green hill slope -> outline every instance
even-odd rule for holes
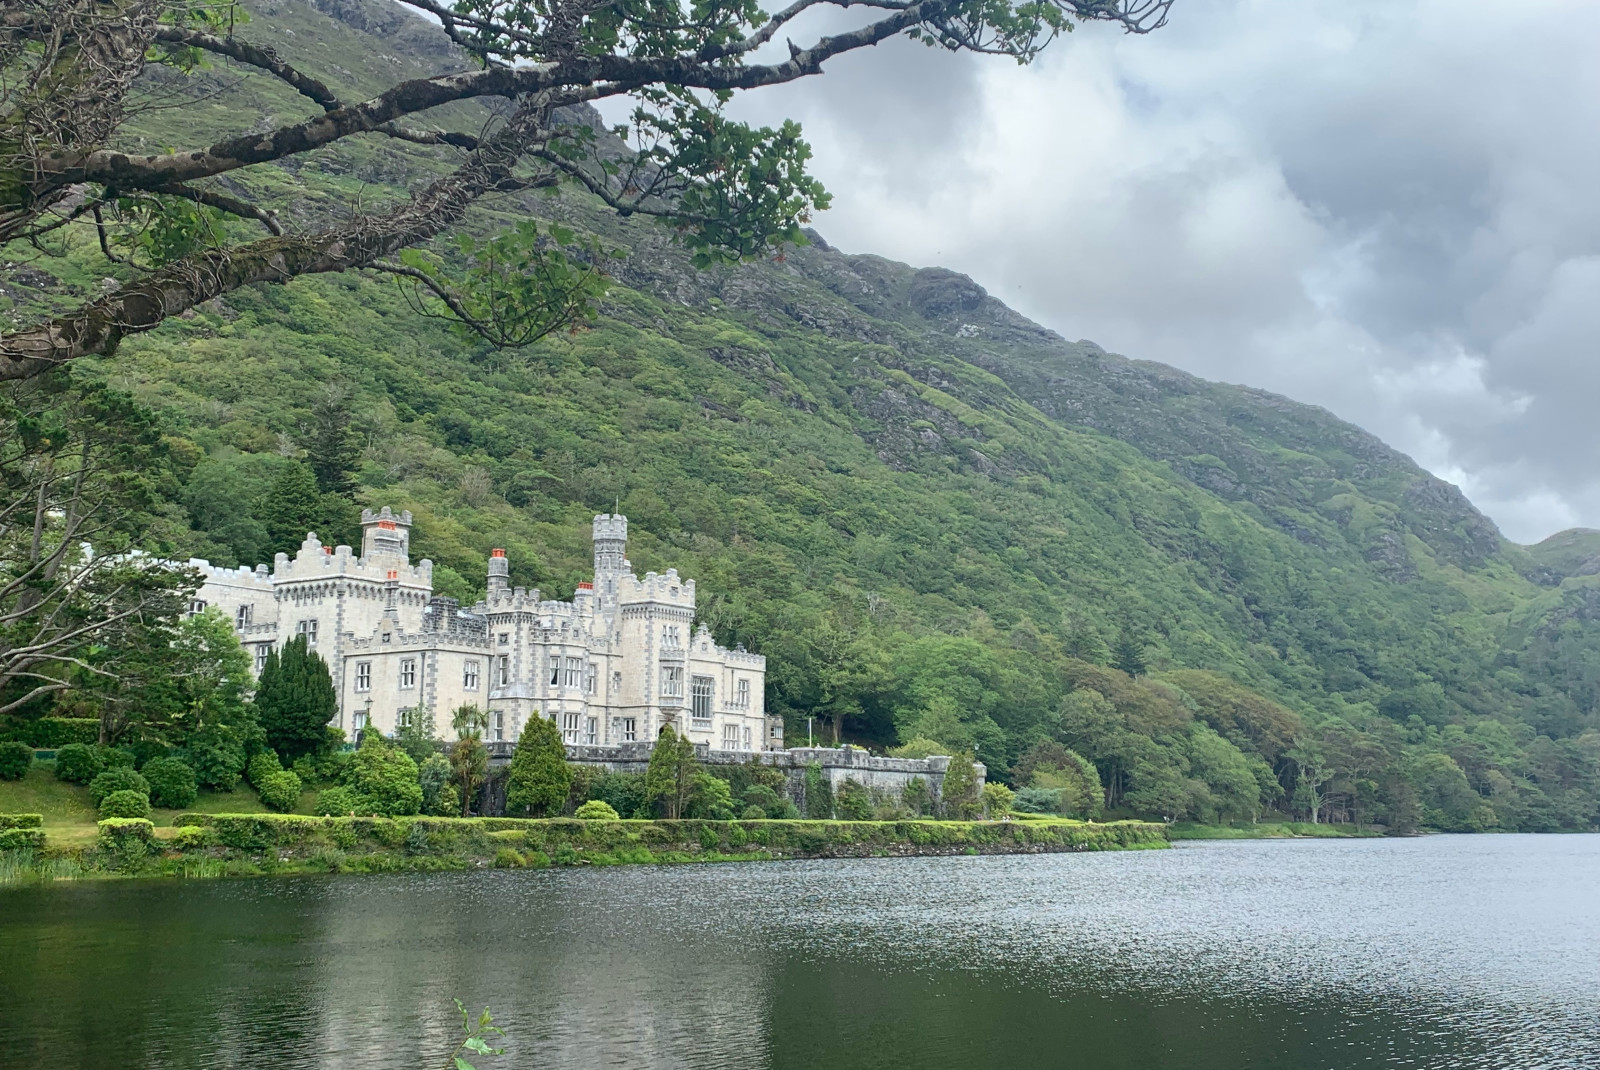
[[[168,414],[182,474],[158,548],[239,564],[270,557],[300,521],[274,494],[333,391],[350,409],[361,440],[358,498],[416,513],[415,552],[435,559],[444,593],[473,597],[490,547],[508,547],[515,581],[564,598],[588,570],[587,521],[616,505],[631,519],[639,568],[676,567],[700,580],[702,615],[724,642],[741,642],[770,656],[769,702],[801,733],[810,714],[873,746],[924,736],[971,747],[1003,777],[1038,740],[1058,738],[1093,758],[1114,802],[1152,815],[1245,816],[1260,805],[1438,827],[1591,827],[1599,811],[1600,582],[1560,555],[1512,547],[1455,489],[1327,411],[1068,342],[1015,314],[961,275],[838,252],[819,242],[771,262],[697,273],[657,225],[617,219],[572,196],[505,203],[476,225],[496,225],[526,213],[564,219],[629,250],[598,324],[515,353],[494,353],[414,311],[394,284],[368,277],[318,277],[239,293],[127,344],[96,370]],[[456,61],[436,30],[393,9],[351,0],[258,3],[244,33],[327,75],[340,91],[371,89],[395,70],[442,70]],[[427,150],[376,139],[238,183],[294,183],[303,218],[334,210],[338,196],[381,196],[405,175],[441,165]],[[85,250],[7,286],[19,305],[53,301],[113,273]],[[299,115],[301,103],[265,80],[217,71],[215,107]],[[190,141],[208,120],[202,107],[146,117],[148,137]],[[1103,667],[1115,646],[1149,663],[1138,682]],[[475,116],[465,108],[439,121],[467,125]],[[1291,725],[1274,744],[1262,724]]]

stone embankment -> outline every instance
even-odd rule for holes
[[[158,829],[143,819],[102,820],[95,843],[77,847],[28,846],[0,854],[0,877],[11,880],[106,876],[177,876],[200,877],[309,872],[387,872],[675,862],[1048,853],[1168,847],[1164,825],[1144,822],[1086,823],[1061,820],[992,822],[916,821],[876,822],[822,821],[584,821],[575,819],[306,817],[287,815],[193,815],[180,815],[172,828]]]

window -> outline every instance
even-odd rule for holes
[[[748,726],[743,727],[743,750],[750,750],[752,741],[752,729]]]
[[[662,696],[666,698],[683,698],[683,668],[679,666],[662,666]]]
[[[497,659],[497,686],[502,687],[510,686],[510,660],[509,655],[500,655]]]
[[[241,629],[248,627],[251,623],[253,606],[246,604],[237,607],[235,615],[235,622],[236,628]]]
[[[698,721],[709,721],[711,717],[714,682],[711,677],[701,676],[694,676],[691,685],[691,716]]]
[[[314,647],[317,641],[318,621],[313,619],[297,621],[296,636],[302,636],[306,638],[308,647]]]
[[[584,738],[584,742],[589,745],[596,745],[599,741],[598,734],[599,718],[589,717],[586,721]]]
[[[268,643],[256,645],[255,652],[255,672],[258,677],[262,671],[266,664],[268,658],[272,650],[272,644]]]
[[[550,665],[549,682],[551,686],[557,686],[560,681],[560,667],[561,663],[560,658],[553,655],[550,658]]]
[[[624,742],[633,742],[637,740],[636,718],[622,718],[620,722],[620,728],[621,740]]]
[[[562,734],[565,742],[576,743],[578,739],[580,715],[576,712],[562,713]]]
[[[663,636],[663,647],[670,649],[676,649],[681,648],[682,642],[680,630],[678,626],[665,626]]]
[[[747,679],[741,679],[737,681],[735,705],[739,708],[749,708],[751,697],[750,681]]]
[[[416,658],[405,658],[400,660],[399,677],[399,687],[403,689],[414,688],[416,684],[417,670]]]
[[[736,750],[739,746],[739,725],[730,723],[724,725],[722,736],[722,747],[726,750]]]
[[[564,659],[565,671],[563,684],[567,687],[576,688],[581,684],[583,672],[583,662],[581,658],[568,657]]]
[[[583,692],[587,695],[592,695],[596,692],[598,670],[596,665],[591,662],[586,665],[584,670],[583,683]]]
[[[399,711],[398,722],[398,726],[402,728],[407,728],[412,727],[415,721],[415,712],[414,708],[405,708]]]
[[[355,692],[366,692],[371,690],[371,662],[357,662],[355,678]]]
[[[203,600],[196,599],[190,601],[188,611],[190,616],[198,615],[206,609],[207,603]]]
[[[463,664],[463,690],[476,691],[479,687],[479,662],[475,659],[466,659]]]
[[[496,711],[494,715],[493,728],[495,741],[503,741],[505,737],[504,732],[504,715],[503,711]]]

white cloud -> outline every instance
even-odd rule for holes
[[[816,169],[837,199],[817,225],[836,246],[965,271],[1014,307],[1065,334],[1220,379],[1265,387],[1326,407],[1381,435],[1469,493],[1514,538],[1528,542],[1570,524],[1600,525],[1600,437],[1587,410],[1600,379],[1600,169],[1599,5],[1578,0],[1531,0],[1512,6],[1480,0],[1306,0],[1178,0],[1170,27],[1144,38],[1084,26],[1031,67],[896,44],[834,62],[824,78],[750,95],[738,105],[752,119],[801,118],[817,150]]]

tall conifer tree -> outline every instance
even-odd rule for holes
[[[259,722],[267,737],[267,743],[286,764],[302,755],[318,753],[328,745],[328,725],[337,711],[337,699],[327,665],[320,656],[309,650],[305,636],[297,636],[279,652],[270,653],[258,684],[255,702]]]

